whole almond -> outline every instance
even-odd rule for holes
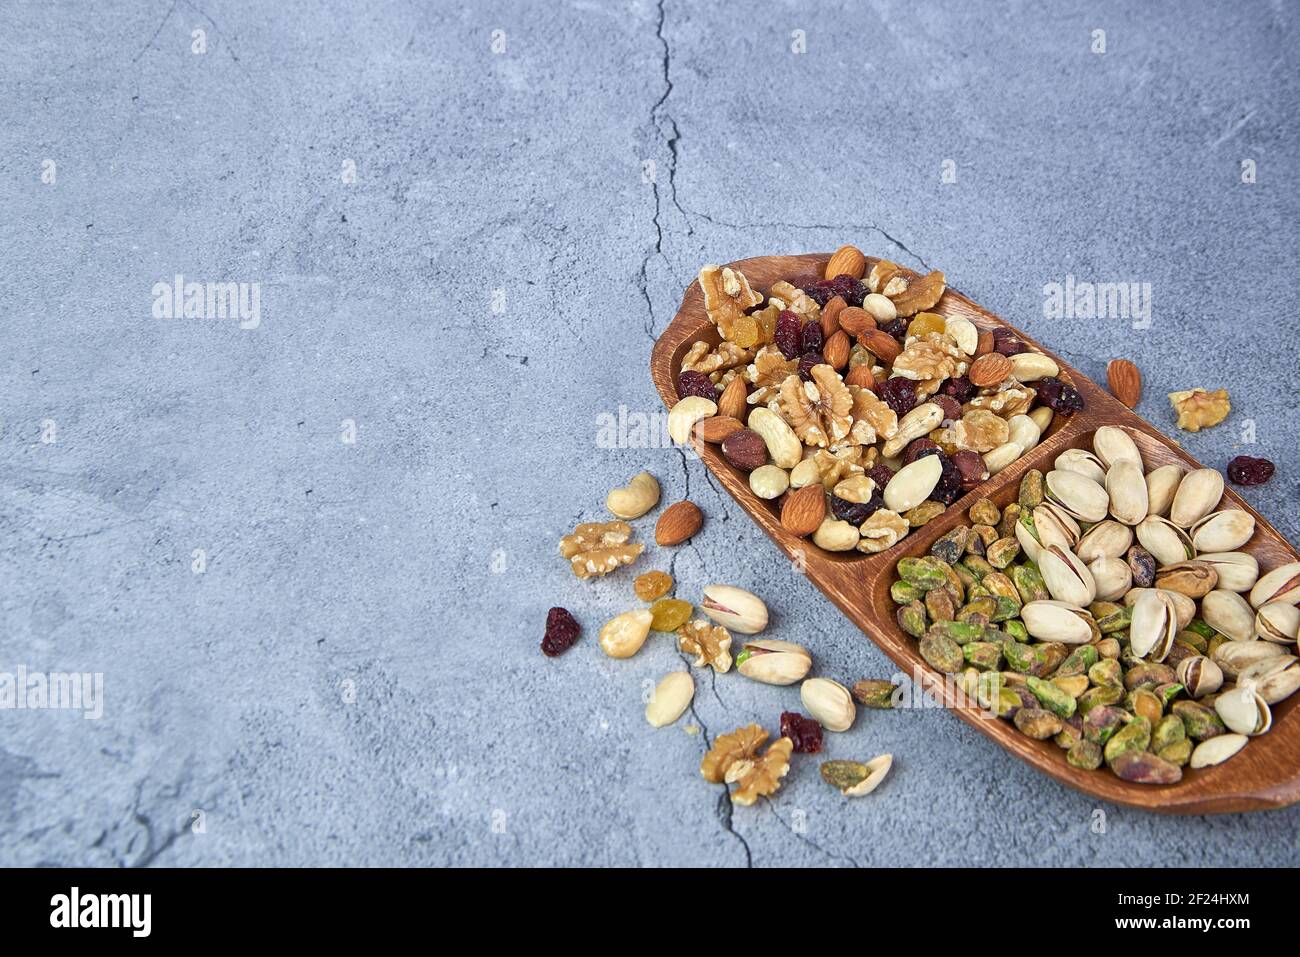
[[[846,245],[839,248],[828,260],[825,271],[825,278],[829,279],[846,274],[855,279],[861,279],[865,273],[866,263],[864,254],[853,245]]]
[[[733,431],[722,443],[722,452],[724,457],[732,466],[745,472],[751,472],[768,462],[768,450],[765,439],[760,433],[747,428]]]
[[[820,481],[816,481],[809,485],[787,492],[783,499],[781,513],[781,524],[789,532],[799,537],[805,537],[817,530],[825,516],[826,508],[824,487]]]
[[[863,363],[851,368],[844,378],[846,385],[855,385],[865,389],[874,390],[875,386],[874,376],[868,364]]]
[[[999,353],[991,352],[976,359],[971,365],[968,372],[968,377],[972,384],[982,388],[995,386],[1004,381],[1012,372],[1013,364],[1010,358]]]
[[[702,420],[696,424],[696,434],[707,443],[720,444],[731,434],[744,428],[743,424],[736,418],[728,415],[717,415]]]
[[[975,355],[977,357],[991,353],[994,349],[995,342],[993,334],[990,330],[981,330],[978,335],[977,344]]]
[[[841,370],[847,365],[851,349],[851,343],[847,334],[842,330],[833,334],[825,343],[823,350],[823,357],[825,362],[837,370]]]
[[[858,339],[859,343],[880,359],[883,364],[892,364],[902,349],[895,338],[882,330],[873,329]]]
[[[833,296],[822,309],[820,321],[824,339],[828,339],[840,329],[839,315],[846,307],[846,301],[841,296]]]
[[[660,515],[655,528],[655,542],[661,546],[673,546],[681,544],[695,535],[701,528],[704,519],[699,508],[689,500],[682,500],[671,505]]]
[[[1142,388],[1141,374],[1135,364],[1126,359],[1116,359],[1109,362],[1107,368],[1107,376],[1109,388],[1118,400],[1127,407],[1131,409],[1135,407],[1140,399]]]
[[[852,336],[860,336],[877,328],[876,320],[864,309],[857,307],[846,307],[838,312],[837,318],[840,329]]]
[[[743,424],[748,410],[748,406],[746,401],[748,392],[747,387],[742,377],[737,374],[724,389],[717,402],[718,415],[732,417]]]

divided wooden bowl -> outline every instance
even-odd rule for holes
[[[1030,740],[1009,723],[960,703],[953,684],[919,657],[916,640],[899,629],[889,592],[899,557],[926,554],[932,543],[958,523],[968,523],[967,509],[979,498],[988,497],[1001,507],[1016,499],[1021,475],[1034,467],[1046,474],[1059,454],[1069,448],[1091,448],[1092,433],[1101,425],[1123,426],[1137,444],[1148,470],[1171,462],[1198,469],[1203,465],[1047,348],[949,287],[934,310],[945,316],[964,316],[982,330],[1005,325],[1031,346],[1051,355],[1085,401],[1085,410],[1068,417],[1057,416],[1038,446],[953,504],[945,513],[880,554],[830,553],[788,533],[779,522],[779,504],[759,499],[749,488],[747,475],[728,464],[717,445],[705,445],[700,457],[736,501],[792,560],[802,562],[811,581],[908,676],[918,676],[923,687],[962,719],[1024,761],[1065,784],[1106,801],[1168,813],[1216,813],[1278,808],[1300,801],[1300,692],[1273,708],[1274,726],[1226,762],[1211,768],[1185,771],[1179,784],[1156,786],[1127,783],[1104,768],[1089,772],[1066,764],[1065,752],[1050,741]],[[694,341],[718,342],[718,332],[707,317],[699,284],[693,281],[674,320],[656,342],[651,358],[651,376],[667,408],[678,402],[677,379],[683,357]],[[1242,549],[1256,556],[1262,572],[1300,558],[1300,554],[1268,522],[1229,488],[1220,507],[1238,507],[1256,518],[1256,532]],[[821,272],[829,253],[754,258],[729,264],[745,273],[756,289],[765,289],[776,281]],[[877,260],[868,256],[868,269]]]

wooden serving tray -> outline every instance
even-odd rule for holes
[[[978,498],[989,497],[1001,507],[1016,499],[1022,473],[1037,467],[1045,474],[1061,451],[1076,447],[1091,448],[1092,432],[1101,425],[1120,425],[1133,437],[1149,469],[1172,462],[1199,469],[1201,464],[1061,358],[950,287],[934,310],[946,316],[964,316],[982,329],[1005,325],[1030,345],[1052,356],[1085,400],[1085,409],[1069,417],[1056,417],[1040,445],[960,499],[942,515],[880,554],[830,553],[790,534],[780,525],[778,504],[760,499],[751,492],[746,475],[724,460],[717,445],[705,445],[701,459],[740,505],[792,560],[803,562],[810,580],[907,674],[921,676],[923,687],[962,719],[1024,761],[1075,789],[1114,803],[1169,813],[1222,813],[1283,807],[1300,800],[1300,693],[1273,707],[1273,728],[1220,766],[1196,770],[1185,769],[1179,784],[1156,786],[1124,782],[1104,768],[1093,771],[1072,768],[1054,742],[1029,739],[1008,722],[960,704],[954,686],[920,657],[916,640],[899,629],[889,592],[898,558],[926,554],[932,543],[956,524],[968,521],[967,510]],[[699,281],[692,283],[675,318],[656,342],[651,358],[652,379],[669,409],[678,399],[676,382],[682,359],[691,344],[702,339],[715,344],[720,337],[705,312]],[[754,258],[729,264],[746,275],[757,290],[779,281],[821,272],[829,253]],[[1262,572],[1300,558],[1299,554],[1268,522],[1229,488],[1221,505],[1239,508],[1254,516],[1257,530],[1242,550],[1257,556]]]

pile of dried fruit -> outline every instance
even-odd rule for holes
[[[1255,556],[1240,550],[1254,535],[1254,517],[1236,508],[1220,508],[1225,480],[1216,470],[1167,465],[1148,471],[1129,433],[1109,425],[1095,431],[1091,449],[1069,449],[1058,456],[1046,476],[1030,470],[1020,482],[1018,501],[1000,509],[986,498],[969,508],[970,525],[959,525],[934,542],[927,556],[900,559],[891,592],[901,629],[918,638],[921,657],[940,672],[959,675],[963,691],[1034,739],[1054,738],[1073,766],[1094,770],[1104,762],[1123,780],[1161,784],[1180,781],[1184,766],[1205,767],[1225,761],[1272,724],[1270,707],[1300,688],[1300,660],[1295,653],[1300,620],[1300,561],[1261,573]]]
[[[679,444],[693,438],[720,445],[727,462],[745,473],[756,496],[781,502],[781,523],[787,530],[830,551],[881,552],[1036,445],[1056,414],[1071,415],[1084,405],[1051,357],[1031,349],[1006,327],[982,330],[965,318],[934,312],[947,286],[941,271],[914,278],[893,262],[879,261],[867,272],[864,254],[848,245],[833,254],[822,277],[790,277],[759,293],[738,270],[709,265],[699,273],[706,309],[723,340],[716,346],[697,341],[684,356],[668,429]]]
[[[759,753],[770,734],[755,723],[718,737],[700,763],[706,781],[737,786],[729,792],[733,803],[747,805],[776,792],[788,771],[791,753],[818,753],[822,747],[822,730],[846,731],[856,716],[855,699],[870,708],[892,708],[894,685],[877,679],[858,682],[852,692],[828,678],[805,678],[813,665],[811,655],[800,645],[762,637],[747,641],[733,658],[733,634],[754,635],[768,627],[768,608],[758,596],[732,585],[715,584],[705,587],[698,609],[706,618],[692,618],[696,609],[690,602],[670,596],[675,584],[669,573],[654,569],[637,576],[632,587],[637,598],[648,605],[612,617],[599,631],[599,646],[610,658],[627,659],[639,653],[652,632],[674,633],[679,652],[692,657],[691,666],[725,674],[733,669],[760,683],[783,686],[802,681],[800,697],[811,718],[789,710],[780,714],[781,738]],[[560,552],[580,579],[601,578],[637,560],[646,546],[630,542],[634,532],[628,521],[643,517],[660,502],[660,488],[654,477],[644,471],[607,495],[606,506],[619,520],[600,523],[583,523],[560,541]],[[675,671],[660,679],[645,709],[646,721],[656,729],[673,724],[689,709],[696,689],[690,671]],[[871,793],[892,767],[892,755],[882,755],[864,764],[843,760],[823,763],[823,777],[849,797]],[[694,502],[680,501],[665,508],[655,524],[655,544],[665,547],[680,545],[700,531],[704,517]],[[580,636],[580,625],[565,608],[551,608],[540,650],[552,658],[566,652]]]

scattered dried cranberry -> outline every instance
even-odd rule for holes
[[[1227,466],[1227,473],[1230,480],[1236,484],[1246,486],[1255,486],[1265,483],[1273,476],[1275,469],[1274,463],[1266,459],[1242,455],[1232,459]]]
[[[866,474],[875,482],[877,491],[882,491],[887,484],[894,477],[895,472],[887,466],[882,463],[873,466]]]
[[[1069,415],[1084,408],[1084,401],[1078,392],[1070,385],[1055,377],[1048,377],[1037,382],[1037,393],[1039,401],[1059,414]]]
[[[793,742],[793,751],[801,753],[814,754],[821,751],[823,742],[822,728],[818,722],[797,712],[782,712],[780,719],[781,735],[788,738]]]
[[[994,351],[1008,356],[1028,351],[1028,347],[1010,330],[1005,327],[996,327],[992,330],[994,341]]]
[[[960,450],[953,457],[953,461],[961,475],[962,487],[969,490],[980,484],[988,475],[981,455],[973,450]]]
[[[877,489],[867,503],[853,503],[831,494],[831,510],[835,517],[859,526],[884,505],[882,493]]]
[[[552,607],[548,613],[544,638],[541,643],[541,650],[548,656],[554,657],[561,654],[574,644],[580,633],[580,626],[570,613],[562,607]]]
[[[801,353],[806,354],[813,352],[820,352],[824,343],[823,333],[820,324],[816,322],[809,322],[803,326],[801,333],[800,348]]]
[[[912,441],[904,448],[901,460],[903,465],[911,464],[918,458],[922,457],[922,453],[940,449],[936,443],[928,438],[920,437]]]
[[[800,354],[801,328],[801,321],[798,315],[787,310],[780,312],[776,326],[774,342],[786,360],[794,359]]]
[[[951,397],[960,403],[968,400],[976,390],[968,377],[962,376],[946,380],[940,388],[940,394]]]
[[[717,388],[707,375],[698,371],[684,371],[679,374],[678,383],[678,389],[679,399],[688,396],[697,396],[716,401],[719,396]]]
[[[807,381],[811,381],[811,370],[814,366],[825,363],[825,359],[820,352],[809,352],[801,356],[799,361],[798,372],[802,380]]]
[[[911,380],[901,376],[887,379],[876,387],[876,395],[889,406],[900,418],[913,408],[916,403],[915,383]]]
[[[941,407],[944,415],[944,419],[955,421],[962,417],[962,408],[959,401],[950,396],[939,394],[930,397],[929,401]]]
[[[909,321],[903,318],[897,318],[880,325],[879,328],[900,342],[903,342],[906,337]]]

